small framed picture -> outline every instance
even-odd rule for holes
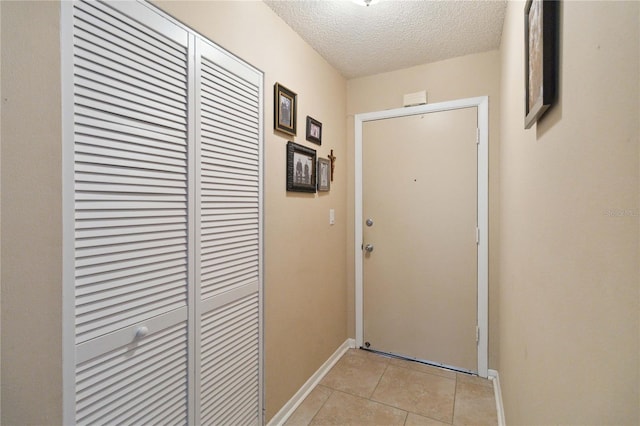
[[[306,121],[306,140],[310,141],[319,145],[321,145],[322,133],[322,123],[316,120],[309,116],[307,116]]]
[[[294,136],[296,135],[297,98],[297,94],[276,82],[274,86],[274,129]]]
[[[316,169],[316,151],[290,141],[287,144],[287,191],[306,192],[315,193],[317,184]]]
[[[525,129],[531,128],[552,104],[556,100],[558,75],[558,29],[559,25],[558,10],[558,0],[528,0],[525,6]]]
[[[325,192],[330,190],[330,183],[331,167],[330,160],[321,158],[318,158],[317,170],[318,180],[317,187],[319,192]]]

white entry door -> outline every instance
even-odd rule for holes
[[[466,107],[362,122],[361,146],[362,170],[361,179],[362,201],[361,219],[362,227],[362,331],[360,344],[367,348],[476,373],[487,368],[480,368],[478,352],[479,336],[479,274],[484,275],[485,267],[479,268],[478,137],[478,107]]]

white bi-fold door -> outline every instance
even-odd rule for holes
[[[67,93],[65,108],[65,274],[65,422],[85,424],[252,424],[262,423],[261,322],[261,230],[262,74],[143,2],[85,2],[63,4],[63,79]]]
[[[197,152],[195,160],[196,181],[196,245],[195,249],[196,291],[196,372],[197,395],[196,424],[246,424],[259,423],[261,388],[260,365],[261,269],[261,181],[260,168],[261,100],[262,80],[253,69],[240,66],[225,53],[206,42],[197,40],[196,90],[200,97],[196,110],[196,130]]]

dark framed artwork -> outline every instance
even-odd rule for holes
[[[317,181],[316,174],[316,151],[290,141],[287,144],[287,191],[306,192],[315,193]]]
[[[309,116],[307,116],[306,121],[306,140],[310,141],[319,145],[321,145],[322,133],[322,123],[316,120]]]
[[[297,109],[297,94],[276,82],[274,86],[274,129],[294,136],[296,135],[297,121],[296,123]]]
[[[329,159],[318,158],[317,171],[318,178],[317,187],[319,192],[323,192],[330,191],[331,171],[331,163]]]
[[[525,5],[525,128],[529,129],[548,109],[556,99],[557,93],[558,71],[558,50],[559,2],[555,0],[528,0]]]

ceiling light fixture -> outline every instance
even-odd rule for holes
[[[367,6],[367,7],[378,2],[380,0],[351,0],[355,3],[361,6]]]

